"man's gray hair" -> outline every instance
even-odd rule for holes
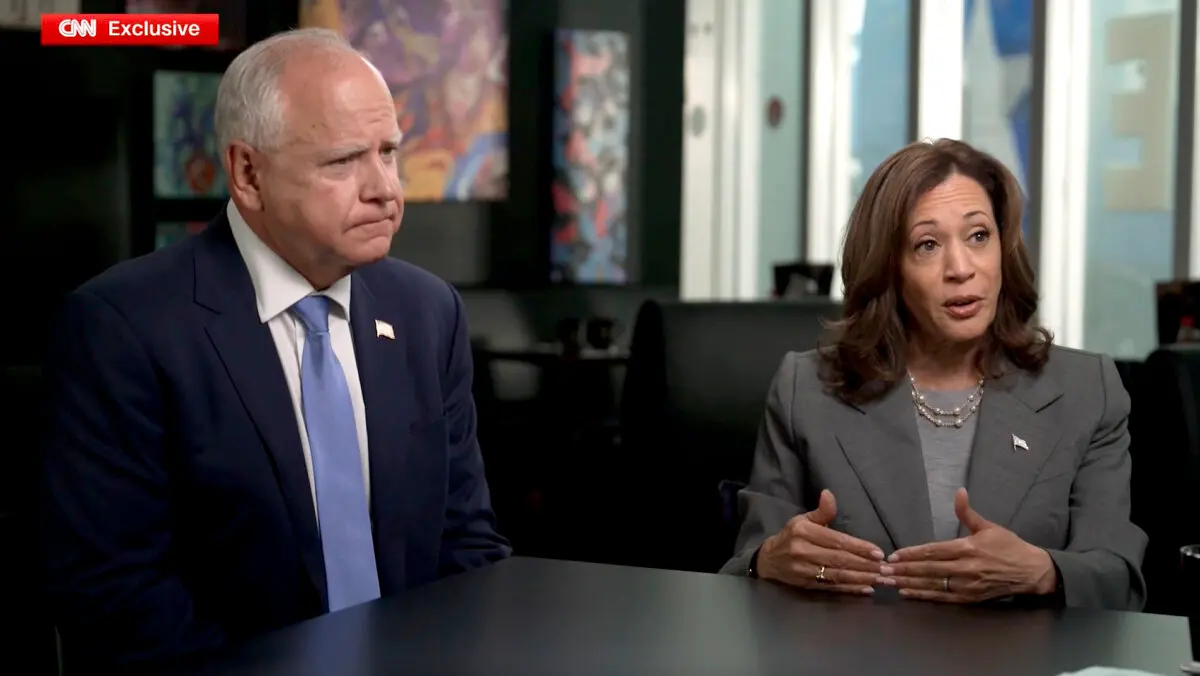
[[[318,52],[361,56],[342,36],[332,30],[320,28],[303,28],[280,33],[250,46],[236,57],[225,72],[219,86],[214,116],[215,130],[221,153],[235,140],[241,140],[253,147],[266,150],[271,149],[280,142],[284,130],[285,118],[279,84],[279,77],[288,58],[299,52]]]

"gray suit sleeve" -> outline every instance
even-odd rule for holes
[[[780,531],[790,519],[802,511],[800,505],[806,504],[804,492],[804,440],[797,437],[792,421],[797,365],[797,353],[788,353],[784,358],[768,393],[764,417],[760,427],[748,487],[739,493],[739,503],[742,521],[735,548],[736,554],[720,569],[723,574],[746,575],[753,554],[766,538]]]
[[[1128,421],[1131,404],[1112,359],[1104,355],[1100,360],[1105,406],[1090,446],[1077,473],[1070,495],[1070,537],[1065,550],[1048,550],[1059,571],[1067,606],[1138,610],[1144,606],[1146,595],[1145,583],[1140,571],[1147,539],[1143,531],[1130,521],[1130,489],[1131,467]]]

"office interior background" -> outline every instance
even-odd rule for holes
[[[488,66],[504,125],[485,134],[502,188],[427,186],[410,202],[392,253],[450,280],[465,298],[474,344],[479,430],[500,523],[520,554],[709,569],[732,540],[720,498],[744,476],[770,378],[786,350],[814,348],[822,318],[835,317],[840,290],[836,268],[842,232],[865,178],[886,156],[912,140],[959,137],[997,156],[1018,176],[1028,198],[1025,232],[1042,292],[1039,319],[1063,345],[1102,352],[1133,366],[1178,337],[1161,326],[1160,284],[1200,277],[1200,208],[1196,149],[1197,3],[1174,0],[510,0],[502,5],[502,30],[488,39],[503,59]],[[37,376],[45,332],[63,294],[120,260],[150,253],[209,221],[224,205],[219,174],[204,174],[204,188],[171,189],[163,176],[162,98],[167,87],[209,89],[242,45],[295,25],[327,21],[295,1],[157,3],[161,7],[220,11],[232,42],[222,48],[42,48],[30,18],[64,3],[23,0],[0,12],[0,60],[6,70],[6,177],[0,184],[0,274],[9,326],[0,339],[7,455],[14,458],[0,497],[7,542],[24,543],[36,462]],[[678,529],[705,541],[689,550],[664,544],[666,525],[637,523],[649,500],[682,519],[717,504],[710,525]],[[777,280],[777,265],[834,265],[834,280],[793,295]],[[5,562],[22,573],[1,576],[17,604],[34,572],[31,555]],[[568,157],[572,133],[604,147],[606,159],[589,167]],[[121,12],[153,2],[82,0],[81,12]],[[606,133],[579,131],[585,117],[598,115]],[[605,78],[603,88],[579,73],[590,68]],[[378,1],[376,11],[413,3]]]
[[[597,276],[596,293],[675,288],[687,300],[751,300],[771,297],[773,265],[794,261],[835,263],[841,233],[858,190],[877,162],[909,140],[960,137],[996,155],[1018,175],[1029,198],[1026,235],[1041,281],[1043,321],[1063,344],[1141,359],[1154,347],[1154,284],[1188,277],[1200,263],[1200,243],[1192,233],[1195,21],[1190,3],[1166,0],[1098,0],[1047,3],[1030,0],[694,0],[513,2],[506,8],[508,188],[503,199],[412,201],[394,251],[463,287],[587,294],[587,283],[552,271],[549,233],[554,221],[554,31],[561,29],[620,31],[628,44],[627,151],[622,159],[623,214],[612,238],[622,260],[620,277]],[[56,263],[43,288],[14,302],[45,308],[44,302],[118,260],[154,250],[157,224],[207,221],[222,200],[205,195],[197,199],[162,198],[154,189],[154,83],[157,71],[219,73],[236,51],[202,49],[41,49],[35,31],[9,27],[1,36],[11,72],[12,155],[24,158],[2,190],[12,224],[4,233],[8,274],[24,279],[21,265],[53,243]],[[245,40],[299,23],[299,2],[266,2],[249,7],[237,21]],[[124,11],[127,0],[67,0],[86,11]],[[10,361],[28,361],[41,340],[26,336],[27,344],[5,353]],[[29,7],[56,6],[55,0],[28,0]]]

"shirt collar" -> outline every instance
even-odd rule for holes
[[[315,293],[327,296],[348,318],[351,295],[350,276],[342,277],[325,290],[316,290],[305,278],[268,246],[251,230],[231,199],[227,205],[226,212],[235,241],[248,269],[255,292],[257,308],[261,322],[265,323],[291,308],[296,302]]]

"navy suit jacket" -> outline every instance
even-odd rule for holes
[[[150,663],[212,648],[321,614],[327,609],[323,556],[297,422],[275,344],[258,315],[252,281],[223,214],[202,233],[176,246],[115,266],[71,294],[52,337],[47,363],[49,395],[45,449],[44,540],[50,596],[67,660],[92,666]],[[367,419],[373,528],[382,595],[390,596],[453,573],[487,565],[511,554],[509,545],[496,531],[475,426],[470,346],[462,300],[449,284],[414,266],[389,258],[353,272],[350,319]],[[376,337],[376,318],[394,326],[395,339]]]

